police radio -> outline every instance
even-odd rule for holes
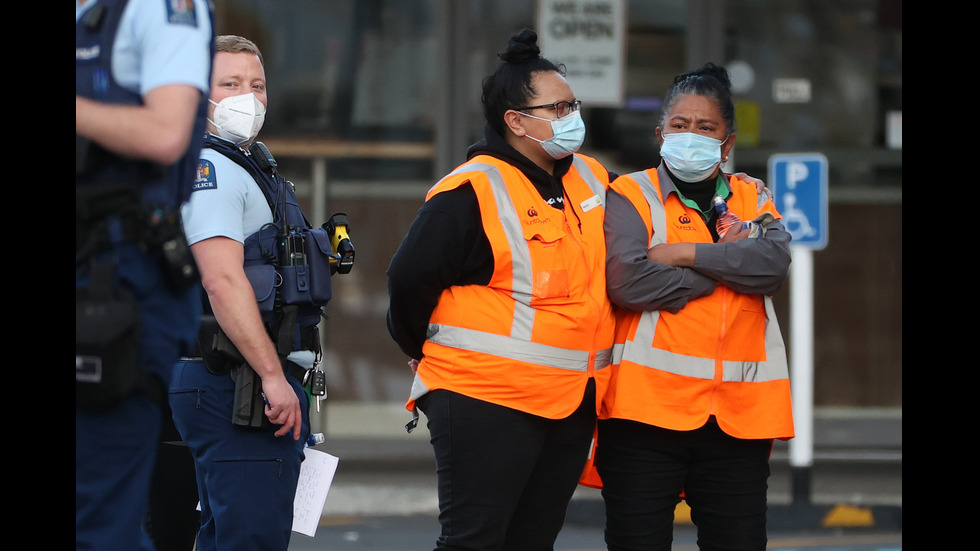
[[[171,289],[178,293],[182,293],[197,284],[200,280],[200,274],[182,228],[179,212],[169,209],[157,208],[146,214],[143,243],[148,249],[158,256],[165,276]]]
[[[261,142],[256,141],[249,148],[249,153],[260,167],[264,170],[268,171],[277,168],[277,163],[268,148]]]
[[[355,253],[354,247],[349,237],[349,222],[346,213],[335,213],[328,221],[321,225],[327,232],[331,240],[331,245],[335,254],[331,257],[330,262],[332,271],[343,274],[348,274],[351,270],[353,265]]]
[[[307,264],[305,249],[305,239],[302,234],[300,229],[294,226],[290,226],[282,237],[280,245],[283,253],[282,260],[283,265],[290,266],[302,266]]]

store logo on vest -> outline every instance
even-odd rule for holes
[[[692,220],[687,213],[682,213],[677,219],[677,223],[675,226],[677,229],[685,231],[696,231],[696,228],[692,224]]]
[[[530,207],[526,213],[529,218],[522,219],[522,224],[527,225],[544,224],[550,222],[550,217],[542,219],[537,211],[534,207]]]
[[[214,166],[209,160],[201,160],[197,166],[196,176],[193,186],[193,191],[208,189],[216,189],[217,185],[216,183]]]

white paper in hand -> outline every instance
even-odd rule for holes
[[[329,454],[308,448],[304,451],[306,456],[302,463],[294,501],[293,522],[292,531],[314,538],[329,490],[339,462],[338,458]]]

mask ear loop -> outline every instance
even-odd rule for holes
[[[734,131],[730,131],[726,136],[726,137],[722,142],[719,147],[723,147],[724,145],[727,141],[734,133]],[[727,163],[728,161],[728,155],[723,155],[722,158],[722,163]]]
[[[523,111],[514,110],[519,114],[530,118],[547,122],[552,122],[559,119],[546,119],[521,112]],[[524,136],[533,140],[541,144],[547,140],[541,140],[529,135],[525,130]],[[552,124],[552,133],[554,138],[555,132],[554,128]]]
[[[547,119],[531,115],[520,111],[515,111],[523,116],[525,116],[534,119],[549,122],[555,120],[559,120],[557,119]]]

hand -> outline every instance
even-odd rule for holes
[[[752,177],[743,172],[742,172],[732,174],[737,178],[744,181],[755,184],[757,189],[757,194],[761,194],[765,193],[769,200],[773,199],[772,191],[766,187],[764,181]]]
[[[262,379],[262,387],[267,403],[264,411],[271,423],[282,426],[274,433],[276,437],[283,436],[292,431],[294,440],[299,440],[302,428],[302,413],[299,399],[283,373],[279,373],[279,375]]]
[[[420,361],[413,358],[408,361],[408,365],[412,371],[413,375],[417,373],[417,369]]]
[[[750,237],[751,229],[747,224],[741,224],[737,225],[733,225],[717,243],[724,243],[733,242]]]

